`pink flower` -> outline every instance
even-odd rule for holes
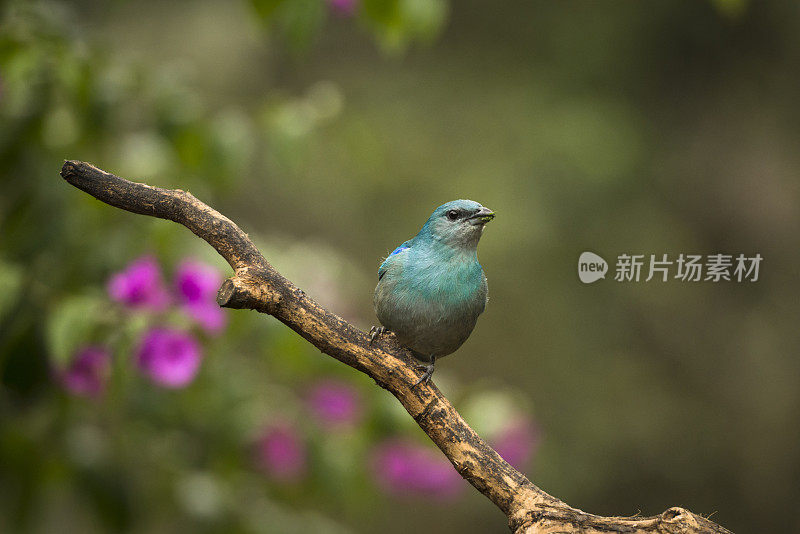
[[[333,380],[324,380],[313,386],[308,397],[308,406],[316,418],[324,425],[330,427],[350,427],[354,425],[360,420],[361,414],[360,400],[359,396],[353,387],[346,383]]]
[[[170,388],[181,388],[192,382],[198,372],[202,356],[201,349],[197,341],[189,334],[184,331],[164,328],[154,328],[147,332],[142,341],[138,351],[138,367],[157,384]]]
[[[175,279],[176,290],[181,302],[184,311],[204,329],[210,333],[218,333],[225,327],[227,319],[223,309],[217,304],[216,299],[217,292],[223,281],[222,275],[212,266],[192,260],[184,260],[178,268]]]
[[[169,294],[164,286],[159,266],[155,258],[151,256],[145,256],[133,261],[122,271],[113,275],[109,281],[107,288],[111,298],[133,308],[148,308],[158,311],[163,310],[169,302]]]
[[[517,468],[521,468],[530,460],[538,445],[539,439],[539,429],[526,419],[519,419],[502,431],[492,440],[494,449],[509,463]]]
[[[258,466],[267,474],[277,480],[284,482],[293,482],[299,480],[305,475],[307,467],[307,453],[305,444],[295,430],[287,424],[279,423],[270,426],[265,429],[258,441],[256,453]]]
[[[57,373],[58,380],[64,389],[75,395],[89,397],[99,397],[104,393],[110,368],[110,356],[106,348],[95,346],[88,346],[77,352],[67,368]]]
[[[351,16],[355,11],[358,6],[359,2],[358,0],[327,0],[328,5],[330,9],[342,15],[347,16]]]
[[[372,460],[373,473],[378,484],[386,491],[393,494],[445,498],[453,498],[463,486],[461,477],[445,457],[438,450],[409,442],[397,440],[388,440],[376,447]]]

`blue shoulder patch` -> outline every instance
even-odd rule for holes
[[[403,245],[398,246],[393,252],[388,255],[391,256],[399,253],[410,248],[408,245],[403,244]]]
[[[389,257],[400,253],[410,248],[411,246],[411,239],[399,245],[394,251],[393,250],[382,263],[379,268],[378,272],[378,276],[379,282],[385,273],[387,268],[387,264]]]

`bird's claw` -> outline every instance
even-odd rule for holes
[[[424,373],[422,375],[414,385],[413,388],[415,388],[423,382],[427,384],[430,381],[435,368],[433,363],[426,365],[416,365],[415,368],[419,370],[424,370]]]
[[[386,328],[383,326],[373,326],[370,330],[370,338],[369,345],[372,345],[375,340],[376,339],[385,332],[386,332]]]

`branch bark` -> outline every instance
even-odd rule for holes
[[[447,457],[461,476],[488,498],[507,516],[510,529],[516,534],[539,534],[572,533],[595,534],[614,532],[634,534],[653,533],[678,534],[731,532],[701,516],[679,507],[672,507],[656,517],[605,517],[589,514],[574,508],[544,492],[506,462],[472,430],[433,383],[412,387],[419,377],[411,354],[397,343],[392,335],[384,336],[370,347],[368,335],[316,303],[274,269],[242,230],[229,219],[184,191],[164,189],[125,180],[81,161],[65,161],[60,175],[69,183],[103,202],[130,212],[171,220],[184,226],[209,243],[233,267],[234,275],[223,283],[217,299],[220,306],[238,309],[253,309],[277,318],[324,353],[366,374],[395,396],[422,429]]]

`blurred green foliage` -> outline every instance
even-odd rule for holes
[[[53,174],[67,152],[93,161],[108,161],[120,175],[149,178],[168,175],[213,204],[233,201],[244,192],[237,180],[268,156],[290,169],[300,166],[309,136],[341,113],[343,96],[337,85],[324,81],[313,84],[299,97],[272,95],[245,111],[235,104],[213,109],[195,88],[188,87],[175,65],[156,66],[141,60],[127,60],[74,34],[70,26],[78,12],[67,4],[16,1],[4,6],[0,44],[0,112],[3,126],[0,141],[3,171],[1,284],[0,409],[4,423],[0,432],[0,530],[17,532],[61,530],[118,531],[308,532],[350,532],[343,524],[382,520],[379,515],[365,512],[381,503],[370,457],[381,440],[402,437],[434,449],[396,402],[366,379],[319,355],[296,334],[255,314],[237,314],[222,338],[204,337],[201,375],[183,391],[165,390],[147,380],[136,366],[142,334],[155,325],[187,328],[187,319],[178,314],[125,309],[105,295],[105,281],[140,254],[155,253],[172,270],[181,259],[194,256],[224,267],[205,246],[169,224],[145,219],[129,224],[111,210],[64,187]],[[352,319],[362,315],[347,299],[372,283],[360,268],[332,246],[275,234],[253,237],[280,268],[326,304]],[[305,398],[316,384],[333,376],[360,392],[364,412],[357,427],[338,429],[316,423]],[[308,455],[309,471],[288,481],[273,477],[258,452],[265,427],[289,421]],[[82,398],[60,384],[81,349],[89,345],[109,348],[114,353],[110,381],[96,399]],[[285,2],[279,13],[293,46],[303,45],[318,30],[302,19],[311,3]],[[487,427],[487,435],[498,434],[497,421],[514,422],[524,412],[519,404]],[[405,24],[383,20],[400,31]],[[449,470],[449,465],[438,453],[433,456]]]
[[[545,490],[584,510],[607,514],[658,513],[670,505],[682,504],[738,532],[800,532],[791,511],[800,498],[800,367],[797,323],[800,214],[798,102],[800,43],[798,6],[787,2],[514,2],[502,4],[366,0],[343,12],[320,0],[264,2],[5,2],[0,33],[0,531],[174,531],[181,528],[226,532],[359,531],[506,531],[502,516],[474,490],[444,504],[376,496],[362,456],[378,438],[394,434],[422,437],[392,399],[267,317],[234,312],[224,337],[204,339],[203,371],[187,390],[159,390],[138,374],[130,357],[143,316],[122,322],[102,292],[107,277],[144,253],[154,253],[170,271],[188,255],[227,269],[205,244],[174,224],[112,210],[61,182],[56,174],[64,158],[87,160],[125,177],[190,191],[244,226],[279,270],[332,310],[366,328],[372,323],[371,294],[378,259],[415,233],[433,206],[455,198],[473,198],[499,213],[481,243],[480,257],[489,278],[491,302],[469,342],[437,370],[438,383],[473,425],[488,433],[512,405],[533,406],[545,438],[528,474]],[[755,284],[616,283],[609,279],[585,287],[576,280],[575,262],[585,249],[611,260],[621,253],[763,254],[761,279]],[[245,449],[266,422],[279,417],[300,420],[314,460],[309,478],[298,485],[280,485],[257,470]],[[356,432],[331,437],[303,418],[303,387],[329,375],[351,382],[367,398],[368,422]],[[113,381],[103,402],[73,398],[58,390],[50,370],[86,338],[115,346]]]
[[[277,27],[291,49],[295,51],[306,50],[311,44],[318,33],[328,15],[329,9],[340,16],[350,16],[357,14],[362,25],[369,30],[384,51],[394,54],[404,51],[414,41],[429,42],[438,35],[446,19],[448,11],[448,0],[253,0],[249,0],[259,19],[268,27]]]

